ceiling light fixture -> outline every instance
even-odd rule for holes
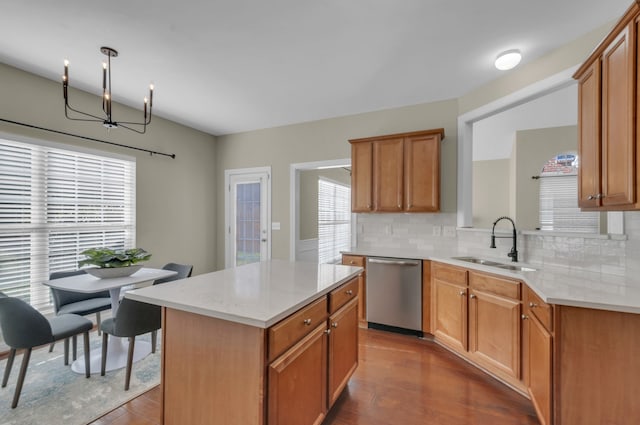
[[[64,74],[62,78],[63,84],[63,94],[65,102],[65,117],[71,120],[95,122],[100,122],[108,129],[116,128],[120,127],[142,134],[146,133],[146,126],[151,123],[153,94],[154,87],[152,83],[149,87],[149,98],[144,97],[144,118],[142,122],[131,122],[123,121],[117,122],[113,120],[112,111],[111,78],[111,57],[118,57],[118,52],[114,49],[107,47],[101,47],[100,51],[108,57],[107,62],[103,62],[103,83],[102,106],[105,117],[99,117],[73,108],[69,105],[68,92],[69,77],[68,73],[69,63],[68,59],[64,61]],[[69,111],[82,115],[85,118],[73,117],[69,116]],[[130,126],[139,127],[134,128]]]
[[[519,64],[522,56],[519,50],[515,49],[511,49],[503,52],[499,54],[495,61],[495,67],[500,70],[508,70],[513,68]]]

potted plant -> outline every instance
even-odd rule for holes
[[[151,254],[140,248],[114,250],[109,248],[90,248],[80,253],[87,258],[78,262],[79,268],[88,265],[98,266],[84,269],[86,272],[96,277],[103,278],[129,276],[139,270],[142,266],[136,263],[148,260],[151,256]]]

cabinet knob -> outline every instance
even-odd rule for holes
[[[476,295],[474,294],[470,294],[470,298],[472,299],[476,298]]]
[[[529,317],[527,315],[523,314],[521,316],[522,321],[523,320],[527,320]]]
[[[398,209],[402,209],[402,205],[400,204],[397,205]]]
[[[338,323],[336,322],[334,322],[330,325],[334,328],[337,328],[338,327]]]
[[[331,329],[327,329],[323,332],[328,335],[331,333]]]
[[[538,307],[538,304],[537,304],[533,302],[529,302],[529,307],[532,308]]]
[[[355,261],[353,260],[351,260],[350,263],[351,265],[355,265]]]
[[[306,319],[303,321],[304,325],[308,326],[311,325],[312,320],[308,318],[309,319]]]
[[[367,209],[371,210],[371,204],[367,204]]]
[[[589,200],[591,200],[595,199],[595,196],[594,195],[590,195],[586,198]]]
[[[348,290],[347,289],[346,294],[350,296],[353,295],[353,291],[352,290]]]
[[[466,292],[464,291],[460,291],[459,294],[461,296],[465,296],[466,294]]]
[[[596,195],[596,199],[600,199],[604,198],[604,195],[600,193]]]

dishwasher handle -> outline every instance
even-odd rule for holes
[[[388,259],[376,258],[369,258],[368,261],[369,263],[382,264],[394,265],[409,266],[417,266],[422,263],[418,260],[403,260]]]

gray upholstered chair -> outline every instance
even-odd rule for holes
[[[193,265],[186,265],[175,263],[169,263],[162,267],[165,270],[169,270],[176,271],[178,275],[174,275],[166,278],[155,280],[153,284],[154,285],[165,283],[167,282],[191,277],[193,269]]]
[[[129,338],[129,345],[126,369],[125,386],[125,391],[129,389],[135,342],[135,337],[161,328],[161,310],[160,306],[145,303],[125,298],[121,302],[116,313],[115,317],[107,319],[103,322],[101,326],[103,334],[101,370],[101,376],[105,375],[109,334],[118,337],[125,337]],[[152,352],[155,353],[155,342],[152,346]]]
[[[68,364],[68,338],[82,333],[84,337],[85,371],[86,377],[90,378],[89,331],[94,327],[90,320],[75,314],[65,314],[48,319],[27,303],[20,299],[7,296],[0,291],[0,324],[5,342],[10,348],[1,388],[6,387],[17,350],[24,349],[23,359],[18,378],[12,404],[12,409],[17,406],[31,354],[33,348],[59,340],[65,339],[65,364]]]
[[[77,314],[83,316],[95,313],[98,332],[100,336],[100,329],[101,319],[100,312],[111,309],[111,301],[109,291],[103,291],[95,293],[83,293],[52,288],[50,288],[53,300],[55,315],[68,314]],[[49,279],[52,280],[78,275],[85,274],[85,270],[77,270],[75,271],[68,271],[54,272],[50,274]],[[72,351],[74,360],[76,359],[77,347],[77,343],[76,336],[72,338],[73,347]],[[51,344],[49,352],[53,350],[55,344]]]

